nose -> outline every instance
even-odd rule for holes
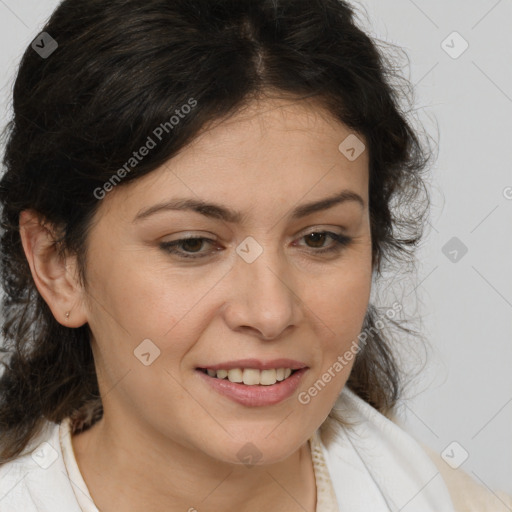
[[[287,329],[291,329],[299,323],[302,317],[302,303],[297,292],[294,288],[294,280],[291,269],[284,259],[275,251],[265,250],[255,261],[249,263],[242,258],[237,258],[230,274],[230,291],[229,298],[223,306],[224,320],[233,331],[243,332],[252,332],[260,338],[266,340],[271,340],[277,338]]]

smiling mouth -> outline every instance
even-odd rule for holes
[[[293,370],[289,368],[281,368],[262,370],[247,368],[239,368],[227,370],[214,370],[201,368],[196,369],[212,378],[250,386],[268,386],[278,384],[286,380],[298,370]]]

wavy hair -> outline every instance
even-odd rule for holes
[[[192,97],[199,103],[118,186],[135,180],[159,167],[195,138],[207,124],[230,116],[261,94],[313,100],[350,129],[364,137],[369,151],[369,188],[373,270],[378,275],[397,263],[402,273],[414,260],[414,249],[422,236],[429,199],[422,175],[430,158],[401,101],[409,97],[410,85],[394,61],[378,47],[379,42],[357,26],[353,7],[343,0],[63,0],[42,29],[58,41],[58,49],[46,59],[28,46],[20,63],[13,90],[13,114],[5,130],[4,173],[0,182],[1,234],[0,278],[3,289],[3,370],[0,380],[0,464],[19,456],[48,420],[58,423],[71,415],[75,432],[88,428],[103,415],[88,326],[70,329],[58,323],[35,286],[20,240],[19,215],[25,209],[37,210],[46,224],[60,228],[55,243],[59,250],[77,255],[81,281],[86,283],[87,237],[99,200],[94,193],[129,159],[134,148],[142,147],[150,133]],[[363,328],[371,332],[356,358],[346,386],[384,415],[393,410],[402,390],[402,372],[393,354],[391,336],[375,326],[378,309],[370,303]],[[396,327],[413,332],[395,319]],[[407,205],[406,212],[392,206]]]

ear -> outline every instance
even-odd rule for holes
[[[78,278],[76,256],[63,256],[58,253],[55,228],[46,223],[39,213],[33,210],[23,210],[20,215],[19,221],[20,235],[25,254],[37,289],[51,310],[56,320],[61,324],[67,327],[79,327],[87,323],[87,317],[83,299],[82,287],[79,282]]]

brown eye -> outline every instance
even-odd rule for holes
[[[307,240],[307,247],[311,249],[314,254],[333,253],[341,251],[343,248],[351,243],[352,238],[347,236],[327,231],[319,231],[310,233],[301,238]],[[325,243],[329,238],[334,242],[326,247],[325,248]]]
[[[305,236],[306,240],[313,243],[314,244],[310,247],[317,248],[322,248],[325,241],[327,237],[325,232],[321,232],[317,233],[312,233],[308,235]]]
[[[206,257],[212,254],[212,251],[201,251],[201,250],[205,244],[213,245],[216,241],[201,237],[191,237],[168,242],[162,242],[160,245],[161,249],[172,254],[176,254],[180,257],[185,258],[199,258]]]
[[[197,238],[191,238],[185,240],[181,242],[182,247],[188,252],[197,252],[202,248],[203,244],[203,239]]]

